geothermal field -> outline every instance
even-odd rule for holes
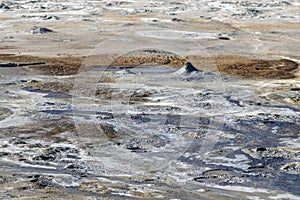
[[[89,199],[178,199],[182,200],[223,199],[275,200],[286,199],[300,199],[300,3],[296,0],[279,1],[255,0],[230,1],[196,0],[171,1],[167,0],[61,0],[3,0],[0,4],[0,199]]]

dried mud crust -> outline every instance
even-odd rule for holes
[[[24,63],[35,62],[45,62],[45,64],[24,66],[26,68],[35,70],[39,73],[47,75],[53,75],[57,76],[66,75],[72,75],[77,74],[80,69],[84,69],[91,67],[103,66],[108,63],[110,66],[127,67],[133,67],[147,65],[164,65],[172,67],[182,67],[185,61],[190,61],[199,69],[214,71],[241,77],[252,78],[284,79],[295,78],[295,74],[298,68],[298,63],[287,59],[266,60],[260,59],[254,59],[246,57],[230,55],[218,56],[210,57],[210,58],[198,56],[188,56],[184,58],[174,55],[157,54],[141,55],[125,55],[121,56],[111,55],[96,55],[87,57],[85,56],[45,57],[41,57],[28,55],[0,54],[0,62]],[[206,64],[211,64],[208,68]]]

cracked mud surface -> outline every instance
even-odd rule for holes
[[[300,169],[300,134],[299,25],[299,1],[200,1],[184,1],[180,2],[160,1],[31,1],[1,1],[0,4],[0,77],[0,199],[202,199],[299,199]]]

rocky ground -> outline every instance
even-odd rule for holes
[[[300,199],[300,167],[300,80],[299,75],[300,49],[300,2],[291,0],[283,1],[217,1],[205,0],[200,2],[192,0],[178,1],[86,1],[80,0],[50,1],[39,0],[33,1],[18,0],[0,2],[0,151],[0,199],[212,199]]]

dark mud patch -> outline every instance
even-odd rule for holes
[[[117,138],[118,134],[114,129],[113,126],[109,125],[107,125],[101,124],[100,126],[102,130],[102,132],[107,138],[112,139]]]
[[[61,139],[58,135],[62,133],[66,133],[67,132],[76,134],[76,128],[74,124],[74,122],[70,117],[66,116],[52,116],[48,118],[46,117],[42,119],[43,116],[38,116],[40,115],[36,114],[34,119],[35,121],[29,124],[18,126],[4,128],[0,128],[1,133],[1,137],[0,138],[11,137],[18,137],[21,135],[27,138],[41,139],[45,141],[49,139],[61,141]]]

